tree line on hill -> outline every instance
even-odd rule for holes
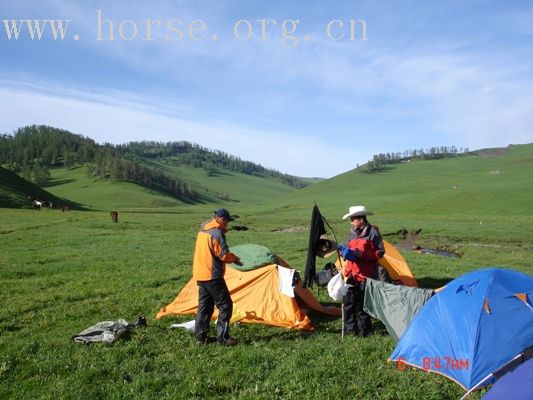
[[[392,164],[404,162],[408,162],[413,159],[428,160],[454,157],[458,155],[468,153],[470,149],[466,148],[458,148],[454,146],[449,147],[447,146],[442,146],[440,147],[432,147],[428,149],[410,149],[402,152],[390,153],[380,153],[376,155],[364,165],[364,172],[378,172],[385,169],[388,164]]]
[[[146,167],[140,160],[130,159],[118,152],[112,144],[97,145],[92,139],[74,134],[68,131],[47,126],[38,126],[34,125],[20,128],[12,135],[0,134],[0,163],[5,165],[9,169],[18,173],[28,181],[32,181],[40,186],[45,185],[50,178],[49,168],[63,166],[69,168],[81,165],[88,165],[87,172],[90,176],[131,182],[150,188],[163,191],[175,197],[185,201],[194,201],[198,199],[198,195],[184,180],[166,175],[155,169]]]
[[[199,199],[199,195],[184,180],[164,174],[160,169],[149,167],[142,161],[146,159],[157,160],[172,159],[172,162],[204,169],[208,174],[213,175],[220,169],[252,175],[269,176],[281,179],[285,184],[298,188],[308,184],[296,177],[282,173],[219,151],[210,151],[198,145],[183,141],[163,143],[157,142],[132,142],[124,145],[98,144],[89,138],[74,134],[66,130],[45,126],[32,125],[20,128],[12,135],[0,134],[0,163],[19,174],[28,181],[32,181],[42,187],[51,179],[49,168],[63,166],[70,168],[80,165],[88,165],[87,171],[90,176],[131,182],[150,188],[164,191],[173,196],[183,200],[195,201]]]
[[[261,165],[248,161],[242,159],[219,150],[209,150],[199,145],[185,141],[169,142],[144,141],[142,142],[132,142],[114,147],[123,155],[134,155],[142,158],[157,159],[173,158],[176,163],[183,165],[188,165],[206,170],[209,175],[215,175],[219,169],[228,171],[241,173],[249,175],[269,176],[279,179],[287,185],[297,188],[306,187],[308,183],[297,177],[282,173],[274,169],[266,168]]]

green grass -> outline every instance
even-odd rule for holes
[[[121,398],[152,399],[228,398],[243,399],[357,398],[366,399],[439,399],[460,398],[463,392],[458,385],[442,377],[413,370],[401,371],[385,361],[396,345],[379,322],[370,338],[340,338],[340,321],[312,316],[316,332],[302,333],[279,328],[244,324],[233,328],[233,335],[243,343],[235,348],[223,348],[213,345],[197,348],[191,333],[168,329],[172,322],[190,320],[186,317],[154,320],[158,310],[172,301],[191,276],[191,263],[197,227],[218,207],[211,203],[189,206],[131,184],[90,180],[80,167],[74,170],[54,169],[51,192],[103,211],[70,212],[0,209],[0,382],[0,398],[117,399]],[[302,190],[285,193],[258,177],[224,176],[209,178],[203,171],[167,166],[216,192],[228,187],[232,198],[242,200],[222,203],[241,217],[236,223],[250,230],[228,232],[229,245],[257,243],[267,246],[303,273],[312,205],[315,200],[342,241],[349,225],[340,218],[351,204],[364,204],[377,213],[371,219],[384,234],[402,229],[422,229],[419,244],[425,247],[451,246],[464,255],[458,259],[407,252],[403,253],[421,285],[435,288],[466,272],[487,266],[502,266],[532,274],[533,256],[533,202],[532,145],[511,147],[506,154],[493,157],[468,156],[440,161],[420,161],[393,166],[390,171],[371,175],[353,171]],[[112,345],[79,345],[69,338],[98,321],[125,318],[132,323],[141,313],[148,317],[149,326]],[[112,224],[108,210],[119,209],[119,224]],[[317,294],[322,301],[329,301],[323,291]],[[479,399],[483,393],[476,393],[470,398]]]
[[[245,324],[233,328],[233,335],[243,343],[235,348],[221,348],[215,345],[198,348],[189,332],[168,329],[174,318],[154,320],[156,312],[171,301],[191,276],[190,268],[197,226],[209,215],[209,207],[188,207],[177,208],[174,213],[121,212],[118,224],[113,224],[107,212],[69,212],[0,209],[0,299],[3,306],[0,312],[0,398],[116,399],[120,398],[159,399],[221,398],[253,399],[346,398],[380,399],[415,398],[447,399],[460,397],[463,391],[455,384],[442,377],[411,370],[401,372],[385,361],[395,345],[381,324],[376,323],[373,335],[365,339],[351,338],[340,339],[340,321],[314,317],[315,333],[302,333],[279,328]],[[515,226],[502,217],[484,223],[471,240],[471,231],[480,225],[473,216],[461,221],[440,216],[415,220],[417,225],[429,231],[428,241],[450,241],[462,246],[464,255],[460,260],[413,253],[404,253],[419,280],[429,286],[436,286],[467,271],[488,265],[502,265],[530,273],[532,264],[531,231],[514,236]],[[227,238],[232,245],[253,242],[267,245],[297,269],[304,270],[308,232],[283,230],[295,226],[308,226],[308,214],[296,211],[291,218],[248,205],[241,208],[239,224],[249,226],[249,231],[230,231]],[[81,345],[71,341],[70,337],[98,321],[124,318],[132,322],[141,314],[148,316],[149,327],[111,345]],[[382,231],[413,223],[412,217],[397,216],[390,224],[382,220]],[[533,224],[530,216],[523,221],[524,226]],[[344,234],[347,227],[344,223],[337,231]],[[477,246],[465,245],[476,240]]]

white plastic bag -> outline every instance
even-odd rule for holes
[[[174,324],[170,325],[170,328],[180,328],[185,329],[191,332],[194,332],[195,328],[195,320],[192,320],[184,323]]]
[[[327,287],[329,296],[336,301],[342,300],[342,299],[346,292],[347,286],[344,281],[343,277],[341,273],[337,273],[329,282]]]

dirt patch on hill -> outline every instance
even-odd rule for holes
[[[483,157],[489,157],[502,156],[508,153],[508,148],[491,148],[489,149],[482,149],[474,151],[471,152],[471,154]]]
[[[395,247],[401,250],[408,251],[412,251],[420,253],[438,255],[448,257],[457,258],[461,257],[462,253],[457,246],[453,246],[445,244],[439,245],[433,248],[429,248],[421,247],[417,242],[422,231],[422,229],[418,229],[413,231],[409,231],[406,229],[402,229],[396,232],[383,234],[384,237],[394,237],[400,240],[395,246]]]

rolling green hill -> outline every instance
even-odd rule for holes
[[[163,192],[159,192],[133,183],[89,177],[86,172],[87,167],[81,166],[73,169],[55,168],[50,170],[52,179],[45,189],[58,196],[65,196],[91,209],[99,210],[118,209],[149,209],[185,206],[187,204]],[[262,177],[234,172],[220,172],[209,176],[204,169],[187,166],[178,166],[169,161],[167,163],[159,162],[150,163],[152,167],[156,167],[169,176],[178,176],[189,184],[199,195],[199,203],[225,203],[229,204],[240,202],[253,203],[273,199],[296,190],[282,183],[279,179],[271,177]]]
[[[44,187],[53,195],[71,200],[90,209],[104,210],[113,209],[144,210],[162,208],[166,210],[191,204],[224,204],[232,208],[250,209],[268,214],[275,210],[292,218],[307,215],[311,205],[316,202],[330,214],[341,214],[351,204],[365,204],[379,215],[457,215],[530,215],[533,202],[533,144],[509,146],[503,149],[484,149],[447,158],[428,160],[416,158],[402,160],[394,164],[386,164],[372,173],[364,166],[327,180],[313,179],[306,180],[281,173],[218,151],[211,151],[187,142],[160,143],[156,142],[138,142],[115,146],[101,146],[87,138],[51,127],[33,126],[20,129],[14,137],[4,135],[0,137],[1,159],[14,170],[30,169],[36,166],[49,170],[52,178]],[[21,180],[14,183],[12,175],[9,179],[11,189],[3,187],[2,203],[4,207],[19,206],[25,202],[9,200],[26,193],[28,182]],[[296,189],[307,184],[304,189]]]
[[[86,171],[87,167],[81,166],[73,169],[61,168],[54,168],[50,170],[52,179],[46,187],[48,191],[58,196],[68,197],[90,209],[95,210],[105,210],[131,208],[143,208],[143,209],[184,205],[184,203],[164,193],[158,192],[130,182],[121,182],[89,177]]]
[[[71,208],[81,208],[80,205],[60,195],[56,196],[34,184],[25,180],[15,173],[0,166],[0,207],[5,208],[27,208],[31,207],[30,201],[27,197],[32,197],[44,201],[51,202],[58,206],[68,206]]]
[[[20,128],[12,135],[0,135],[0,164],[30,180],[37,182],[59,196],[69,196],[90,209],[149,209],[194,204],[233,202],[256,202],[277,197],[313,183],[318,179],[303,179],[277,171],[217,150],[210,150],[190,142],[133,142],[115,146],[110,144],[100,145],[89,138],[53,127],[32,125]],[[13,202],[4,201],[5,206],[16,206]]]
[[[307,211],[315,200],[323,208],[333,213],[342,215],[349,206],[355,204],[364,204],[378,214],[431,215],[531,215],[533,211],[533,144],[509,146],[505,149],[488,149],[450,158],[435,160],[418,160],[390,165],[384,172],[368,173],[356,169],[290,194],[283,199],[284,206],[280,208],[278,203],[268,203],[265,207],[294,211],[300,209]]]

